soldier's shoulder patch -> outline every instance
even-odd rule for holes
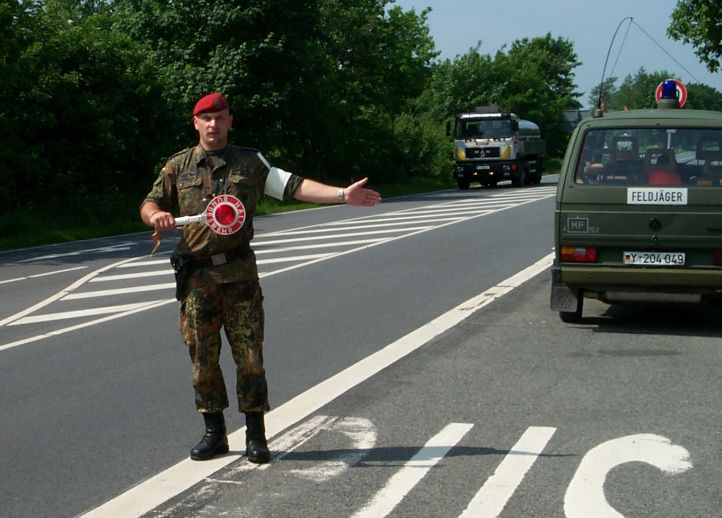
[[[193,147],[189,147],[175,153],[168,158],[168,161],[170,161],[184,155],[189,153],[190,152],[194,149]]]
[[[241,152],[250,154],[254,154],[259,153],[259,150],[255,148],[251,147],[237,146],[232,146]]]
[[[245,174],[253,174],[258,170],[264,168],[264,165],[261,154],[256,148],[247,147],[233,146],[229,161],[232,167],[245,171]]]

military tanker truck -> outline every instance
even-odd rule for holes
[[[510,180],[514,186],[537,184],[541,181],[545,146],[539,127],[533,122],[519,118],[516,114],[499,110],[496,106],[476,107],[473,111],[457,114],[455,118],[454,137],[454,159],[453,174],[460,189],[468,189],[472,182],[478,182],[483,186],[495,186],[499,181]]]

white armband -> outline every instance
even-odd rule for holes
[[[276,167],[271,167],[266,180],[264,192],[267,195],[282,201],[286,185],[291,177],[291,173]]]
[[[279,168],[274,167],[270,165],[263,155],[259,151],[258,157],[261,161],[269,170],[269,172],[265,183],[264,194],[282,201],[285,188],[291,175],[292,174]]]

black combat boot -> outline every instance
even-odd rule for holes
[[[264,416],[262,412],[246,412],[246,455],[249,461],[254,463],[261,464],[270,462],[270,452],[267,445],[267,441],[265,435],[265,431]]]
[[[190,457],[194,460],[208,460],[219,454],[228,453],[229,449],[224,419],[222,411],[214,413],[203,413],[206,430],[204,435],[201,440],[191,451]]]

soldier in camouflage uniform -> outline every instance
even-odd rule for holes
[[[345,188],[333,187],[272,167],[257,150],[229,145],[227,136],[233,121],[225,97],[218,92],[201,97],[193,109],[193,122],[199,137],[199,145],[174,154],[162,169],[140,209],[141,219],[158,232],[175,228],[175,220],[171,211],[177,206],[181,216],[203,213],[210,200],[217,195],[228,194],[236,196],[244,205],[245,219],[239,231],[226,235],[216,234],[206,223],[193,223],[184,227],[182,237],[173,256],[178,282],[177,296],[180,301],[180,331],[191,358],[197,411],[203,414],[206,430],[202,439],[191,451],[192,460],[206,460],[229,450],[223,412],[229,403],[219,361],[222,327],[228,340],[236,366],[236,389],[239,411],[246,415],[246,454],[251,462],[264,463],[270,461],[263,416],[270,409],[263,360],[264,311],[255,256],[250,246],[253,235],[253,217],[261,192],[283,201],[292,199],[321,203],[344,203],[361,206],[374,206],[382,200],[377,192],[364,188],[366,178]]]

